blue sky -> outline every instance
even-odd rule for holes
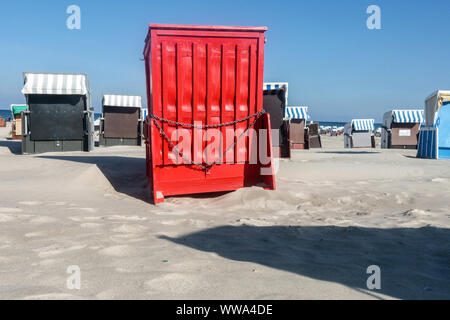
[[[33,1],[17,0],[0,3],[0,108],[6,108],[12,103],[25,102],[21,92],[23,71],[47,72],[77,72],[88,73],[96,111],[101,110],[101,93],[146,94],[144,64],[140,61],[148,24],[155,23],[268,26],[265,56],[265,81],[289,81],[289,105],[309,105],[314,120],[346,121],[353,117],[373,117],[379,122],[383,113],[394,107],[423,107],[425,97],[436,89],[450,89],[450,47],[449,34],[450,1],[362,0],[283,1],[247,0],[146,1],[132,0],[125,1],[101,0],[47,0]],[[67,30],[66,25],[66,8],[71,4],[79,5],[82,15],[81,30]],[[382,30],[370,30],[366,28],[367,8],[371,3],[381,7]]]

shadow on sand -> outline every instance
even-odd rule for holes
[[[0,148],[3,147],[7,147],[10,151],[13,154],[17,155],[21,154],[22,150],[22,145],[21,141],[17,140],[2,140],[4,141],[0,141]]]
[[[402,155],[405,157],[410,159],[423,160],[436,160],[434,159],[428,159],[420,158],[416,156],[406,155]]]
[[[195,194],[189,194],[173,195],[167,197],[176,199],[177,198],[184,199],[188,198],[193,199],[215,199],[234,192],[235,191],[224,191],[220,192],[211,192]]]
[[[148,185],[146,173],[146,162],[145,158],[139,158],[116,156],[47,156],[43,155],[38,157],[46,159],[52,159],[76,162],[80,163],[95,164],[101,171],[117,192],[145,201],[149,201],[148,190]]]
[[[381,289],[376,292],[395,298],[404,299],[450,299],[450,229],[444,229],[427,227],[418,229],[408,228],[388,229],[322,226],[314,227],[288,227],[284,226],[258,227],[245,226],[227,226],[209,229],[177,238],[163,236],[159,237],[181,245],[207,252],[214,252],[225,258],[236,261],[250,262],[320,280],[338,283],[359,290],[367,290],[366,282],[369,276],[366,269],[373,264],[381,268]]]
[[[81,163],[94,164],[98,167],[116,191],[149,203],[153,203],[149,193],[149,188],[146,173],[146,158],[139,158],[116,156],[47,156],[43,155],[39,158],[71,161]],[[199,194],[180,195],[170,196],[170,198],[184,198],[188,197],[194,199],[216,198],[232,192],[219,192]]]

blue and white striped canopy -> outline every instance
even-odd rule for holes
[[[393,121],[396,123],[423,123],[424,121],[424,115],[423,110],[394,110],[393,113]]]
[[[308,112],[308,107],[287,107],[286,110],[286,118],[293,119],[303,119],[307,120],[309,119]]]
[[[282,88],[284,87],[287,91],[288,87],[288,83],[284,82],[268,82],[264,83],[264,90],[270,90]]]
[[[356,131],[373,131],[374,129],[374,119],[353,119],[352,122],[353,129]]]

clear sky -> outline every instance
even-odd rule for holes
[[[144,64],[140,60],[149,23],[268,26],[265,56],[265,81],[289,81],[289,105],[309,105],[314,120],[346,121],[354,117],[372,117],[380,121],[384,112],[396,107],[423,107],[426,96],[436,89],[450,89],[450,0],[418,1],[396,0],[320,0],[286,0],[282,1],[248,0],[143,1],[137,0],[120,1],[108,0],[18,0],[0,2],[0,108],[7,108],[12,103],[25,102],[21,92],[23,71],[46,72],[74,72],[87,73],[90,80],[94,106],[97,113],[101,108],[101,94],[106,93],[137,94],[146,96]],[[382,30],[370,30],[366,27],[367,7],[372,4],[380,6]],[[81,30],[70,30],[66,28],[67,7],[74,4],[81,8]]]

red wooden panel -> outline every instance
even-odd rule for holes
[[[206,89],[207,91],[206,83],[207,79],[206,74],[206,69],[207,65],[206,54],[207,49],[205,44],[194,43],[193,58],[193,104],[194,124],[201,125],[206,124]],[[203,140],[203,129],[194,129],[193,144],[193,159],[195,163],[203,163],[203,151],[206,144]]]
[[[221,123],[227,123],[235,121],[235,99],[236,77],[236,45],[230,43],[222,46],[222,78]],[[234,125],[230,125],[221,127],[223,141],[222,142],[222,149],[219,156],[224,156],[221,162],[234,163],[234,148],[231,148],[234,142]],[[223,154],[227,151],[227,154]]]
[[[148,96],[149,97],[148,106],[149,115],[154,114],[160,116],[163,114],[162,107],[162,76],[161,72],[162,68],[162,44],[156,41],[155,35],[153,35],[152,48],[152,57],[145,59],[151,62],[148,66],[147,74],[151,74],[152,71],[153,81],[149,81],[147,86],[149,91]],[[151,135],[149,141],[151,145],[150,146],[153,156],[153,165],[159,165],[163,164],[163,140],[161,134],[155,129],[155,133]],[[152,124],[152,120],[150,118],[148,123]]]
[[[178,122],[190,124],[193,124],[192,101],[192,84],[193,86],[192,77],[193,68],[192,55],[192,43],[185,41],[179,42],[179,50],[177,60],[177,81],[178,95],[177,100]],[[177,164],[188,163],[192,161],[191,155],[192,151],[192,129],[187,127],[177,127],[178,131],[178,142],[180,146],[178,149],[183,153],[183,158],[180,158]],[[184,141],[186,139],[189,141]]]
[[[256,46],[251,44],[250,49],[250,71],[249,78],[250,76],[249,87],[249,114],[255,114],[257,110],[261,110],[256,107],[257,85],[257,68],[258,70],[257,62],[258,64]],[[248,150],[248,161],[254,164],[257,160],[258,152],[256,137],[254,133],[255,131],[251,130],[249,133]],[[247,122],[247,127],[249,126],[254,119],[249,119]]]
[[[177,44],[173,42],[162,42],[162,82],[163,108],[162,117],[171,121],[177,121],[177,70],[176,66],[177,60]],[[171,145],[167,141],[163,140],[163,163],[166,165],[170,165],[174,164],[175,160]],[[164,122],[162,126],[163,130],[169,139],[176,137],[176,126]]]
[[[222,49],[220,45],[212,43],[213,44],[208,44],[207,59],[207,125],[217,125],[221,123],[221,71]],[[221,143],[220,138],[220,129],[216,128],[210,128],[206,130],[206,140],[208,145],[205,150],[206,156],[205,162],[212,163],[217,160],[218,157],[222,150],[220,146]]]
[[[249,54],[250,56],[249,46],[245,45],[239,45],[237,50],[236,83],[236,119],[242,119],[250,115],[249,110]],[[235,163],[243,163],[249,160],[247,151],[248,145],[248,133],[238,141],[235,149],[236,152]],[[253,120],[247,121],[236,124],[236,139],[238,139],[245,131]]]

